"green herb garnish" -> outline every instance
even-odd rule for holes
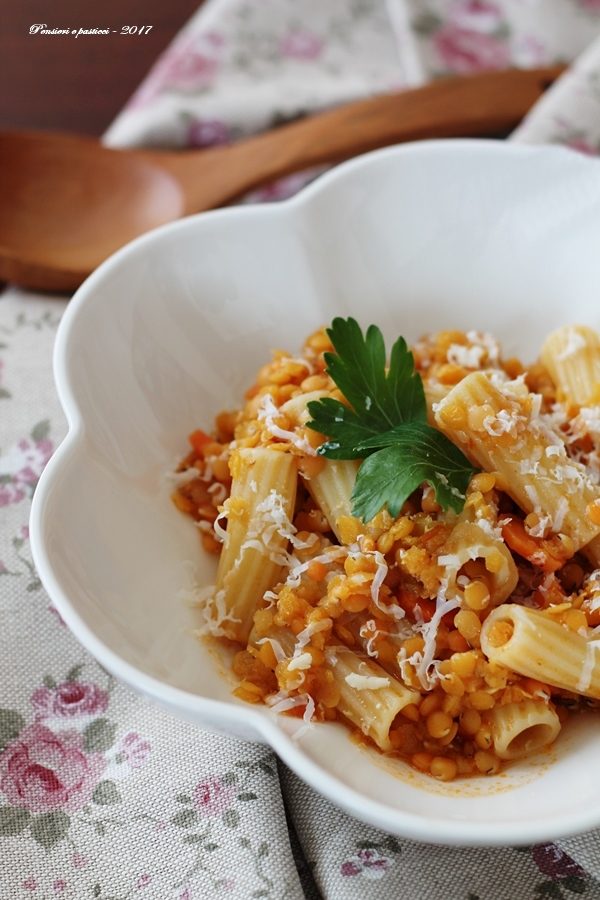
[[[352,495],[353,514],[369,522],[385,505],[395,518],[412,492],[425,481],[433,487],[437,502],[445,509],[462,510],[469,481],[475,470],[463,453],[443,434],[427,423],[427,409],[422,379],[415,370],[413,356],[402,336],[393,345],[388,369],[383,336],[379,328],[371,324],[364,335],[354,318],[335,318],[327,332],[337,353],[325,353],[327,371],[350,405],[328,398],[310,402],[307,406],[312,419],[306,424],[312,429],[326,435],[329,439],[318,448],[318,453],[332,459],[362,458]]]

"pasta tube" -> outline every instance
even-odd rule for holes
[[[436,423],[466,454],[486,471],[500,473],[504,482],[504,489],[522,509],[529,513],[535,512],[540,518],[549,516],[553,531],[567,534],[574,543],[573,552],[579,550],[600,534],[600,525],[595,524],[587,514],[588,506],[600,498],[600,487],[594,483],[584,466],[568,457],[562,439],[549,430],[536,413],[536,396],[531,394],[521,385],[510,383],[495,385],[485,373],[475,372],[463,378],[438,405],[435,417]]]
[[[256,607],[265,591],[273,587],[280,578],[283,556],[290,534],[290,519],[293,514],[297,484],[297,472],[295,458],[290,454],[259,447],[237,449],[231,456],[230,467],[233,478],[230,498],[223,505],[228,518],[228,526],[218,568],[213,607],[219,618],[227,617],[221,626],[227,637],[240,641],[247,640]]]
[[[600,642],[588,640],[581,635],[566,628],[538,610],[511,604],[505,604],[495,609],[484,622],[481,633],[481,649],[491,662],[495,662],[522,675],[536,679],[556,687],[600,700]]]
[[[326,459],[322,470],[305,482],[308,489],[313,499],[325,516],[337,538],[342,544],[347,532],[348,522],[340,523],[341,518],[353,520],[351,496],[354,486],[359,466],[358,460],[334,460]],[[358,532],[365,531],[360,526]],[[344,523],[346,527],[339,527]],[[350,529],[351,533],[356,529]]]
[[[391,750],[389,732],[396,717],[406,705],[419,702],[420,694],[410,689],[374,662],[358,655],[344,645],[327,647],[326,660],[340,694],[337,709],[383,750]],[[257,640],[255,630],[250,637],[250,643],[256,646],[264,640],[271,642],[279,661],[285,657],[292,662],[294,670],[303,671],[304,665],[294,665],[294,658],[303,661],[305,654],[310,667],[310,656],[303,651],[306,644],[298,647],[297,638],[286,628],[273,628],[265,638]]]
[[[451,385],[443,384],[439,382],[424,380],[423,385],[425,394],[427,409],[428,424],[435,425],[435,420],[434,405],[436,405],[448,394],[452,387]]]
[[[332,664],[335,682],[341,692],[337,708],[348,719],[375,742],[380,749],[386,751],[391,749],[389,733],[397,714],[407,705],[419,702],[420,695],[407,687],[375,663],[359,656],[345,646],[335,646],[328,651],[328,656]]]
[[[561,727],[560,721],[554,709],[541,700],[528,700],[494,707],[490,714],[494,751],[500,759],[514,759],[530,755],[553,742],[557,737]]]
[[[351,497],[360,463],[355,460],[334,460],[322,458],[319,466],[310,472],[310,478],[308,472],[301,469],[306,485],[313,499],[326,518],[332,530],[340,542],[344,543],[343,538],[352,535],[350,543],[355,539],[355,535],[365,529],[348,527],[351,523],[345,520],[344,527],[340,527],[340,518],[355,520],[351,510],[352,506]],[[316,391],[291,398],[280,409],[297,424],[303,425],[309,418],[307,403],[328,395],[323,391]]]
[[[543,344],[540,356],[541,360],[559,391],[559,396],[571,401],[581,406],[600,402],[600,336],[591,328],[580,325],[562,326],[548,336]]]
[[[405,631],[403,627],[404,619],[396,623],[397,631],[393,633],[386,631],[380,632],[374,619],[366,618],[364,614],[351,614],[345,613],[336,621],[338,637],[347,645],[358,648],[361,656],[367,655],[394,677],[402,680],[402,675],[398,660],[398,656],[406,639],[414,634],[412,626],[408,625]],[[377,648],[379,634],[384,634],[385,640]]]
[[[295,425],[303,426],[311,418],[307,408],[308,403],[329,396],[329,392],[324,390],[316,390],[311,392],[301,393],[296,395],[288,400],[280,406],[280,411]]]
[[[496,537],[493,531],[485,531],[477,522],[459,521],[452,530],[437,562],[444,567],[447,580],[446,596],[450,598],[457,596],[462,599],[465,588],[457,582],[462,568],[470,561],[481,560],[485,566],[484,579],[489,590],[491,605],[497,605],[504,602],[513,592],[518,582],[518,571],[512,556],[501,537]]]

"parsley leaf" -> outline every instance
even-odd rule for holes
[[[386,356],[384,340],[380,329],[374,325],[369,326],[364,338],[359,325],[353,318],[344,319],[337,317],[327,332],[337,353],[325,353],[327,371],[366,427],[370,428],[379,433],[407,421],[426,421],[427,414],[425,397],[421,377],[415,372],[413,356],[402,337],[397,340],[392,348],[389,369],[386,373]]]
[[[397,517],[405,500],[424,482],[429,483],[434,489],[437,502],[444,508],[450,508],[458,513],[463,509],[465,493],[474,469],[462,452],[440,432],[425,423],[418,422],[403,425],[376,438],[368,439],[363,446],[357,448],[362,455],[377,448],[382,448],[365,459],[358,472],[352,496],[354,514],[369,522],[386,504],[390,515]]]
[[[427,423],[427,410],[422,378],[415,370],[413,356],[402,336],[394,343],[387,369],[384,339],[378,327],[370,325],[364,337],[355,319],[335,318],[327,332],[337,353],[324,354],[328,372],[350,406],[330,397],[308,403],[311,419],[307,426],[329,437],[318,449],[318,453],[332,459],[362,459],[352,496],[353,514],[369,522],[386,504],[391,515],[395,517],[410,494],[426,481],[434,488],[437,500],[443,508],[460,512],[464,504],[466,487],[475,470],[459,449],[442,433]]]
[[[360,445],[365,444],[368,439],[375,439],[380,436],[378,432],[364,423],[354,411],[339,401],[332,398],[324,398],[308,403],[308,410],[313,419],[307,424],[311,429],[316,430],[328,436],[329,440],[319,447],[318,453],[334,459],[342,459],[361,458],[365,456],[365,452],[355,450]]]

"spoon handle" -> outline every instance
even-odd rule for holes
[[[296,171],[342,160],[376,148],[413,140],[440,137],[500,137],[516,127],[527,112],[562,71],[562,66],[528,70],[510,70],[442,79],[423,87],[351,103],[239,142],[232,146],[218,149],[153,155],[182,182],[187,200],[187,213],[219,206],[262,184]]]

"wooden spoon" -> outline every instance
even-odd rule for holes
[[[268,181],[301,169],[339,161],[378,147],[421,138],[460,136],[499,136],[511,130],[560,73],[560,67],[525,71],[514,70],[441,80],[422,88],[355,102],[226,147],[184,152],[125,151],[108,149],[92,139],[68,134],[21,132],[0,133],[0,278],[34,289],[72,291],[107,256],[139,234],[187,214],[217,207]]]

